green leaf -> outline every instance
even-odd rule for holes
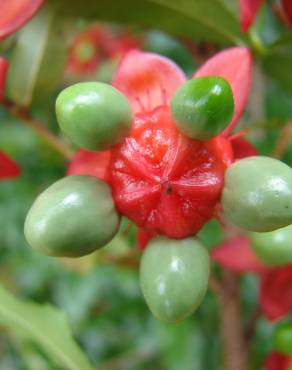
[[[174,38],[167,34],[159,31],[151,31],[146,34],[146,44],[145,46],[146,50],[165,56],[173,60],[176,64],[180,66],[187,75],[191,77],[194,72],[196,68],[196,64],[193,56],[184,45]]]
[[[72,370],[93,370],[85,356],[74,340],[71,333],[64,313],[49,305],[41,305],[29,302],[21,301],[14,297],[2,287],[0,287],[0,324],[13,332],[13,334],[20,335],[20,337],[34,341],[43,349],[52,360],[65,369]]]
[[[7,87],[7,96],[21,106],[28,106],[32,103],[39,101],[48,97],[58,84],[61,78],[67,54],[65,24],[56,19],[54,12],[45,7],[36,17],[24,27],[20,33],[13,51],[8,74]]]
[[[148,0],[125,0],[87,1],[85,5],[83,0],[49,0],[49,3],[56,7],[58,14],[84,17],[91,19],[97,19],[105,21],[116,21],[124,23],[136,24],[142,26],[158,28],[167,32],[182,36],[189,36],[197,40],[215,41],[224,44],[239,44],[246,41],[246,36],[241,33],[238,20],[234,14],[226,4],[225,0],[210,0],[206,2],[205,0]]]
[[[289,93],[292,93],[292,76],[291,72],[292,58],[292,52],[284,50],[283,51],[270,53],[269,55],[264,58],[263,63],[263,68],[265,72],[268,76],[273,78],[281,87]]]

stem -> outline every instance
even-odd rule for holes
[[[34,131],[41,137],[53,148],[57,151],[67,159],[72,160],[74,153],[71,148],[70,148],[61,140],[46,128],[43,123],[33,117],[27,109],[17,107],[16,105],[6,100],[3,104],[7,109],[10,113],[13,116],[23,123],[28,127],[29,127]]]
[[[252,316],[251,317],[249,322],[246,327],[245,333],[245,337],[247,345],[248,346],[250,346],[250,342],[254,335],[255,331],[255,327],[258,319],[259,319],[261,315],[261,311],[259,307],[260,306],[257,306]]]
[[[267,53],[267,49],[264,45],[258,34],[255,30],[254,28],[251,28],[249,32],[250,41],[251,41],[253,48],[254,51],[257,55],[262,56],[266,55]]]
[[[273,155],[275,158],[280,159],[282,158],[289,144],[292,143],[292,122],[288,122],[283,128],[281,131],[274,148]]]
[[[247,370],[247,349],[242,325],[241,323],[239,295],[239,280],[238,276],[230,271],[224,270],[223,273],[223,278],[220,282],[213,279],[210,281],[210,285],[217,297],[220,309],[221,321],[221,332],[224,351],[225,370]]]
[[[115,369],[126,370],[138,366],[147,362],[152,361],[158,356],[158,349],[153,346],[145,346],[136,350],[126,352],[118,356],[113,359],[100,364],[99,366],[99,370],[117,370]]]

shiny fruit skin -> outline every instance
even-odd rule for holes
[[[130,105],[126,97],[113,87],[107,84],[96,82],[83,82],[65,88],[59,95],[56,102],[56,113],[59,124],[62,130],[76,145],[89,150],[106,150],[121,142],[124,137],[130,132],[132,120],[132,113]]]
[[[141,260],[140,269],[140,286],[149,308],[155,317],[162,321],[169,323],[175,323],[180,321],[192,314],[201,302],[207,290],[209,274],[209,256],[207,251],[201,243],[196,238],[188,238],[180,240],[175,240],[164,237],[157,237],[150,242],[144,252]]]
[[[110,187],[104,182],[94,177],[73,175],[64,178],[56,182],[37,197],[30,210],[25,221],[24,230],[26,238],[32,248],[44,254],[56,256],[79,257],[90,253],[108,243],[114,236],[118,230],[119,226],[119,216],[115,209],[111,194]]]
[[[152,233],[165,235],[171,238],[179,239],[195,235],[202,226],[214,216],[216,206],[219,202],[224,181],[224,175],[226,168],[232,161],[232,148],[230,143],[227,139],[218,137],[206,142],[191,139],[180,133],[174,124],[168,107],[161,106],[148,113],[141,113],[136,115],[131,133],[122,143],[113,149],[110,161],[107,180],[111,185],[116,206],[120,213],[130,219],[138,226]]]
[[[292,262],[292,225],[275,230],[270,232],[258,233],[251,233],[250,237],[253,249],[259,258],[264,262],[269,265],[274,266],[279,266],[288,264]]]
[[[222,77],[200,77],[188,81],[178,88],[171,100],[171,109],[174,121],[179,130],[187,136],[193,139],[202,140],[209,140],[223,131],[231,120],[233,114],[234,106],[233,96],[231,88],[228,82]]]
[[[292,223],[292,172],[291,168],[282,162],[272,158],[259,156],[250,157],[237,161],[228,168],[225,174],[225,182],[221,199],[223,210],[226,215],[234,224],[243,229],[251,231],[260,232],[271,231],[288,225]]]

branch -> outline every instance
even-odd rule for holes
[[[43,123],[33,117],[28,110],[24,108],[20,108],[13,103],[9,101],[4,101],[3,104],[13,117],[14,116],[18,120],[23,123],[28,127],[29,127],[34,131],[41,137],[53,148],[57,151],[67,159],[72,160],[74,153],[72,149],[70,148],[62,141],[45,127]]]
[[[214,292],[216,293],[220,309],[221,321],[221,332],[224,350],[225,364],[224,370],[247,370],[247,349],[240,315],[239,288],[239,279],[237,275],[229,271],[225,270],[223,272],[223,277],[218,286],[218,282],[214,283],[213,278],[211,281],[211,285]]]
[[[282,158],[289,144],[292,143],[292,122],[288,122],[283,128],[281,131],[279,136],[275,144],[275,145],[273,153],[273,157],[280,159]]]
[[[261,315],[261,311],[259,307],[258,305],[251,317],[249,322],[247,323],[245,333],[245,337],[247,345],[250,345],[250,342],[254,335],[255,331],[256,324]]]
[[[136,350],[125,352],[118,356],[99,365],[99,370],[117,370],[115,369],[124,370],[128,370],[129,368],[133,368],[139,365],[144,364],[151,360],[153,361],[158,354],[157,348],[153,346],[145,346]]]

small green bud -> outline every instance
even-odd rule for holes
[[[225,174],[225,183],[221,199],[224,212],[233,223],[239,227],[250,231],[263,232],[270,231],[287,226],[292,223],[292,172],[291,168],[282,162],[272,158],[259,156],[250,157],[237,161],[228,168]]]
[[[272,266],[276,266],[285,265],[292,262],[292,225],[283,228],[277,229],[273,231],[260,233],[251,233],[250,235],[252,246],[255,252],[260,259],[267,264]]]
[[[188,81],[178,88],[171,100],[171,109],[174,121],[179,130],[187,136],[193,139],[204,140],[209,140],[224,130],[232,118],[234,107],[233,95],[229,83],[224,79],[220,77],[199,77]]]
[[[119,216],[116,211],[109,186],[104,182],[94,177],[73,175],[63,178],[52,185],[41,194],[38,197],[33,204],[25,220],[24,231],[27,240],[31,247],[42,253],[53,256],[79,257],[90,253],[106,244],[114,237],[118,230],[120,221]]]
[[[208,286],[209,270],[209,256],[207,251],[201,243],[196,238],[188,238],[181,240],[174,240],[163,237],[158,237],[150,242],[143,253],[140,266],[140,286],[147,303],[154,316],[164,322],[173,323],[183,320],[194,312],[201,302],[206,292]]]
[[[63,132],[77,145],[83,148],[91,150],[105,150],[110,148],[118,143],[130,132],[132,120],[132,112],[127,98],[121,93],[113,87],[107,84],[96,82],[85,82],[73,85],[64,89],[59,95],[56,102],[56,113],[59,124]]]

